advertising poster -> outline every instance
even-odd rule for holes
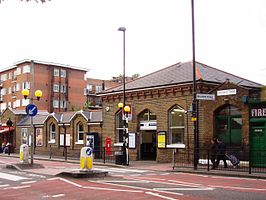
[[[36,146],[43,146],[43,129],[41,128],[36,128]]]
[[[160,131],[162,132],[158,132],[158,148],[166,148],[166,132],[164,131]]]

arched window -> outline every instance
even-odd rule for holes
[[[55,143],[56,133],[56,128],[55,124],[51,124],[49,128],[50,135],[49,133],[50,137],[50,143]]]
[[[82,123],[78,123],[77,126],[77,132],[76,143],[81,144],[83,144],[84,140],[83,142],[84,136],[84,127]]]
[[[179,106],[175,105],[172,109],[170,109],[168,114],[169,116],[169,144],[173,144],[184,143],[184,139],[185,123],[185,110]]]
[[[155,121],[156,119],[156,114],[147,109],[143,111],[140,115],[139,120],[142,121]]]
[[[123,127],[124,123],[122,117],[122,110],[120,110],[116,113],[115,117],[115,121],[116,141],[118,143],[122,143],[123,141],[123,132],[124,134]]]

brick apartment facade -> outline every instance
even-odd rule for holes
[[[39,101],[34,101],[39,110],[46,110],[49,112],[63,112],[82,109],[86,100],[83,92],[87,82],[86,83],[85,75],[87,71],[86,69],[78,68],[73,66],[37,61],[25,60],[14,64],[16,65],[5,69],[0,72],[1,106],[1,112],[5,110],[8,106],[14,109],[24,109],[29,103],[29,99],[25,100],[21,93],[22,89],[29,89],[30,91],[29,98],[35,98],[33,93],[37,90],[41,90],[43,95]]]
[[[126,105],[130,105],[132,117],[130,115],[128,126],[130,135],[129,142],[132,146],[129,150],[130,160],[144,160],[151,159],[160,162],[169,162],[173,160],[173,148],[178,152],[189,152],[194,149],[194,127],[191,118],[191,108],[193,96],[192,67],[191,62],[179,63],[153,73],[126,84]],[[198,115],[199,149],[207,148],[212,138],[217,137],[221,138],[228,146],[238,148],[248,148],[250,139],[249,132],[249,105],[241,99],[246,97],[254,99],[259,98],[261,85],[197,62],[196,64],[197,78],[197,93],[208,94],[213,94],[216,100],[198,100]],[[103,141],[110,137],[115,149],[121,148],[123,144],[123,139],[122,112],[117,106],[119,102],[123,102],[123,91],[121,86],[105,92],[101,94],[103,105]]]

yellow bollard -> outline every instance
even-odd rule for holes
[[[80,156],[80,169],[83,170],[92,170],[93,166],[93,159],[92,154],[93,156],[92,151],[93,151],[91,147],[84,147],[81,149]]]

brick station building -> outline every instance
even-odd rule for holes
[[[193,71],[192,62],[187,62],[183,63],[178,63],[130,82],[126,83],[126,104],[131,107],[128,126],[129,130],[129,152],[130,160],[155,160],[159,162],[168,162],[173,160],[173,149],[178,149],[178,152],[184,152],[193,151],[194,145],[194,134],[193,123],[191,120],[191,108],[193,96],[193,83],[192,78]],[[213,137],[218,137],[225,142],[227,146],[242,149],[248,148],[250,139],[249,136],[249,107],[247,103],[247,99],[259,99],[262,85],[214,68],[198,62],[196,62],[196,72],[197,94],[203,94],[197,102],[198,115],[197,120],[199,139],[199,149],[205,149]],[[122,112],[118,107],[118,103],[123,101],[123,85],[101,92],[103,111],[103,144],[106,139],[110,140],[115,150],[120,148],[123,144],[123,127]],[[203,98],[210,97],[215,99],[209,100]]]

